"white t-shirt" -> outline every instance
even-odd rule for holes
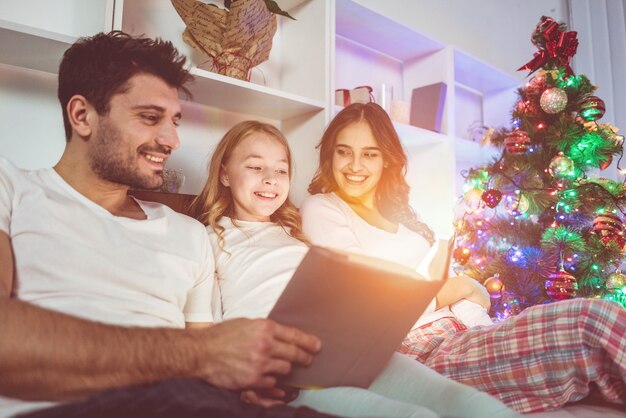
[[[239,317],[254,318],[267,317],[272,308],[286,286],[308,249],[305,244],[290,236],[279,226],[271,222],[253,222],[236,220],[236,226],[230,218],[224,216],[218,223],[224,227],[224,251],[219,248],[215,232],[209,227],[207,228],[215,255],[216,275],[221,296],[221,310],[218,302],[215,306],[218,312],[213,311],[216,318],[220,316],[225,320]]]
[[[76,191],[52,169],[22,171],[0,157],[0,230],[10,235],[15,258],[15,277],[13,297],[41,307],[95,321],[123,326],[172,327],[183,328],[186,322],[212,322],[210,306],[214,267],[210,242],[202,225],[193,219],[179,214],[160,204],[138,201],[147,216],[146,221],[115,216]],[[0,417],[49,405],[45,403],[24,402],[0,397]]]
[[[303,231],[313,244],[338,249],[359,253],[388,260],[416,269],[420,269],[420,264],[431,247],[424,237],[400,224],[397,231],[393,233],[372,226],[355,213],[350,206],[334,193],[312,195],[305,198],[300,208],[302,219]],[[450,309],[446,307],[435,311],[436,302],[434,298],[430,305],[416,323],[415,327],[429,323],[441,318],[454,316]]]

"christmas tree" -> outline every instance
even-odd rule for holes
[[[585,76],[574,74],[569,63],[577,48],[576,32],[567,30],[564,25],[544,16],[533,33],[532,42],[538,49],[533,59],[519,70],[529,70],[532,77],[518,92],[519,99],[513,108],[511,128],[487,129],[482,141],[503,151],[500,156],[490,164],[472,169],[465,173],[464,215],[456,220],[457,246],[454,252],[455,270],[484,283],[492,297],[492,317],[503,319],[533,305],[577,297],[602,298],[616,300],[626,307],[626,276],[619,269],[625,257],[624,216],[626,208],[626,191],[624,184],[590,174],[607,168],[617,154],[621,159],[624,137],[617,134],[617,127],[597,122],[605,112],[604,102],[593,93],[596,89]]]

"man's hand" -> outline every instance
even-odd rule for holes
[[[274,388],[258,390],[246,390],[242,391],[241,396],[241,400],[245,402],[253,404],[262,406],[268,408],[277,405],[281,405],[285,403],[281,398],[285,395],[284,391],[276,387]]]
[[[267,319],[235,319],[218,324],[204,330],[194,331],[201,340],[206,341],[204,348],[207,355],[198,358],[206,358],[205,364],[198,364],[200,376],[216,386],[229,389],[272,388],[276,385],[276,374],[286,374],[290,372],[292,363],[307,365],[311,363],[313,354],[319,351],[321,344],[317,338],[291,327],[284,326]]]

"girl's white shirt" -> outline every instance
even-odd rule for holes
[[[289,235],[283,228],[272,222],[255,222],[234,220],[224,216],[218,223],[224,227],[224,249],[220,248],[217,235],[211,228],[207,227],[215,257],[217,287],[214,292],[213,305],[213,314],[216,321],[240,317],[251,318],[266,317],[269,313],[308,250],[305,244]]]

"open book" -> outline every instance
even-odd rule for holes
[[[418,318],[436,295],[446,279],[450,261],[451,247],[443,239],[430,254],[431,258],[427,277],[407,267],[376,258],[318,247],[311,247],[268,317],[282,324],[293,326],[317,336],[322,342],[322,348],[309,367],[295,366],[289,375],[279,378],[282,384],[303,388],[344,386],[368,387],[384,367]]]

